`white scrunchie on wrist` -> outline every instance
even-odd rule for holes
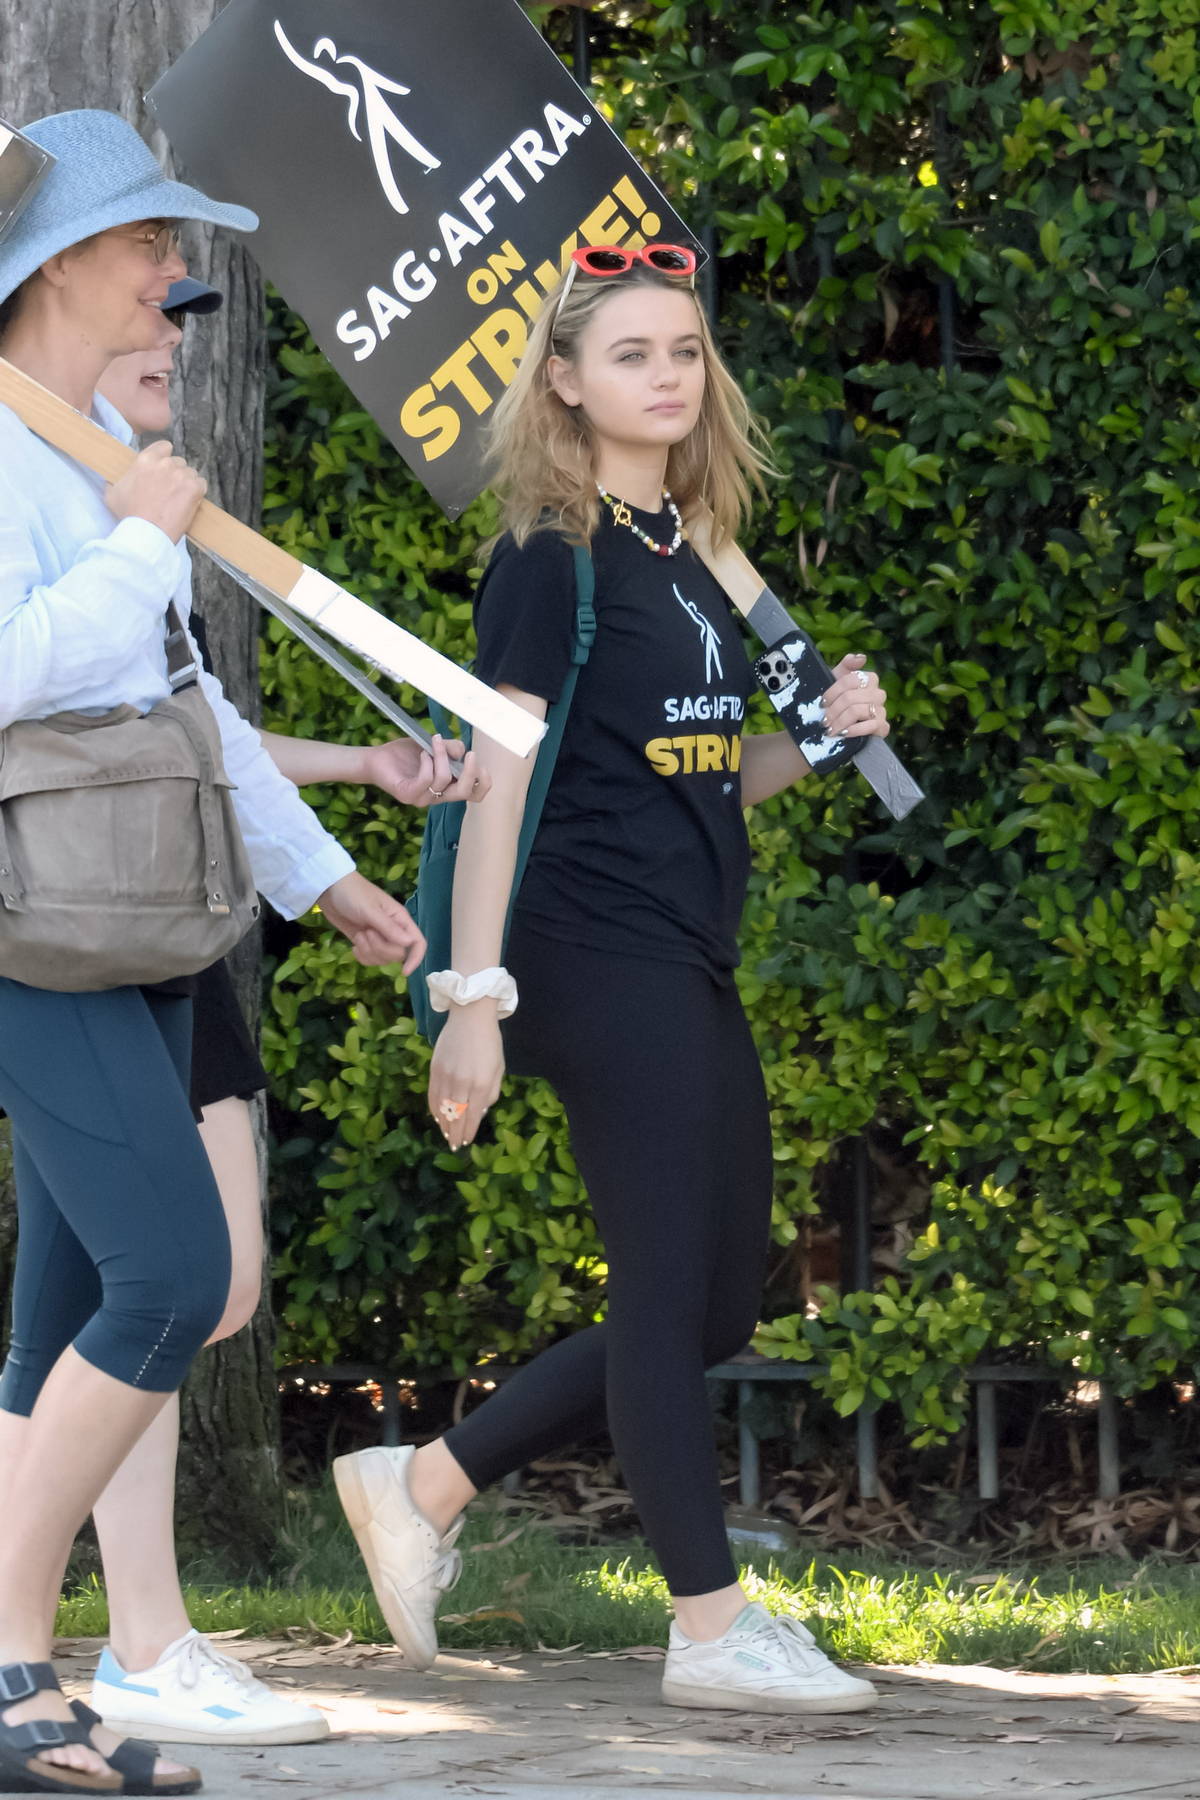
[[[500,1019],[506,1018],[516,1011],[518,1000],[517,989],[513,977],[502,967],[491,967],[466,977],[451,969],[432,973],[425,979],[430,1005],[435,1012],[448,1012],[450,1005],[467,1005],[486,996],[498,1001],[497,1014]]]

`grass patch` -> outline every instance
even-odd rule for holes
[[[840,1659],[898,1664],[978,1663],[1046,1672],[1129,1673],[1200,1664],[1200,1571],[1193,1564],[1100,1562],[1000,1574],[965,1567],[941,1574],[888,1559],[762,1554],[747,1557],[746,1581],[769,1608],[793,1610],[813,1628],[826,1650]],[[529,1649],[577,1644],[596,1650],[665,1642],[669,1613],[666,1588],[642,1545],[582,1548],[561,1543],[547,1526],[480,1505],[472,1510],[464,1536],[464,1574],[445,1602],[441,1641],[446,1649],[473,1649],[503,1643]],[[355,1548],[330,1487],[294,1498],[274,1580],[261,1586],[233,1586],[216,1569],[197,1562],[184,1571],[189,1613],[200,1630],[243,1629],[252,1636],[312,1628],[374,1642],[387,1637]],[[103,1589],[90,1578],[69,1593],[60,1607],[58,1630],[64,1636],[102,1636],[108,1628]]]

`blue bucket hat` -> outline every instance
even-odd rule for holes
[[[199,220],[241,231],[255,230],[258,216],[247,208],[213,201],[194,187],[165,178],[154,155],[131,125],[114,113],[83,109],[51,115],[21,128],[24,135],[58,159],[5,240],[0,243],[0,300],[6,298],[45,262],[72,245],[109,228],[150,218]]]

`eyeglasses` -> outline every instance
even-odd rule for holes
[[[181,331],[183,330],[185,321],[189,314],[190,309],[186,307],[164,308],[162,310],[162,315],[172,326]]]
[[[122,234],[133,238],[150,250],[156,264],[163,264],[172,253],[178,253],[181,243],[181,233],[175,225],[163,224],[158,226],[151,225],[134,229]]]
[[[584,246],[573,251],[566,282],[556,310],[552,334],[556,331],[563,308],[579,271],[597,278],[604,278],[628,273],[638,261],[662,274],[687,279],[694,290],[697,261],[695,252],[688,247],[655,242],[633,250],[612,246]]]

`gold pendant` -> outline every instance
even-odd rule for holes
[[[611,502],[614,519],[617,524],[631,528],[633,524],[632,512],[626,502],[614,498]]]

